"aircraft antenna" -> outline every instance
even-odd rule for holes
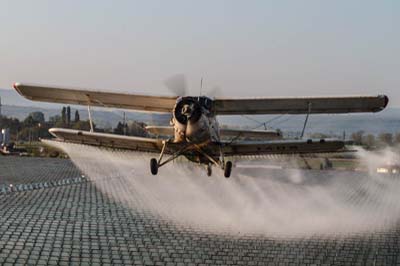
[[[200,92],[199,96],[202,96],[202,92],[203,82],[203,77],[201,77],[200,86]]]

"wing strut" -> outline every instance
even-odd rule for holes
[[[305,121],[304,122],[303,128],[302,130],[301,137],[300,136],[301,140],[304,136],[305,131],[307,124],[309,116],[311,112],[312,103],[310,101],[308,104],[308,110]]]
[[[164,140],[163,142],[163,146],[159,157],[157,161],[156,159],[155,161],[157,164],[157,168],[158,168],[172,161],[183,154],[183,153],[191,148],[191,145],[186,145],[174,153],[167,159],[163,161],[162,161],[166,147],[169,142],[169,140]]]
[[[90,128],[90,132],[94,132],[93,124],[92,119],[91,112],[90,103],[88,103],[88,112],[89,120]]]
[[[93,102],[90,100],[90,98],[89,94],[86,94],[86,96],[88,100],[88,106],[87,106],[89,118],[90,130],[90,132],[94,132],[93,126],[92,113],[90,108],[90,104]]]
[[[169,141],[170,140],[166,140],[164,141],[163,142],[163,146],[160,154],[158,160],[156,158],[152,158],[150,161],[150,164],[151,172],[153,175],[157,175],[159,167],[160,167],[174,160],[180,156],[186,151],[189,149],[190,145],[186,145],[182,147],[182,148],[175,152],[167,159],[162,162],[162,161],[167,144]]]

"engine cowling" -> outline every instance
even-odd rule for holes
[[[198,121],[202,113],[202,109],[199,103],[194,98],[190,97],[184,97],[177,101],[177,102],[174,108],[173,113],[175,120],[180,123],[186,125],[190,119],[190,123],[194,123]]]
[[[204,113],[207,109],[203,103],[204,99],[199,97],[183,97],[178,100],[173,111],[173,125],[175,129],[175,142],[188,141],[194,141],[196,142],[201,141],[207,137],[208,137],[208,125],[206,122],[205,124],[206,116]]]

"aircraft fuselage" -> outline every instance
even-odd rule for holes
[[[212,101],[209,97],[202,96],[198,97],[179,97],[173,110],[173,116],[171,123],[174,128],[174,142],[182,142],[201,143],[209,141],[212,142],[216,142],[220,141],[218,122],[215,115],[211,109]]]
[[[212,109],[212,100],[209,98],[204,96],[196,97],[189,97],[179,97],[173,110],[173,117],[170,124],[174,127],[174,142],[182,142],[198,144],[213,142],[220,142],[219,126],[215,114]],[[199,153],[193,150],[193,153],[189,153],[185,156],[191,161],[209,164],[210,160]]]

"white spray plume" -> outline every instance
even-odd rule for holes
[[[172,163],[160,168],[157,176],[150,175],[149,162],[151,156],[127,151],[119,151],[76,144],[69,144],[50,141],[48,143],[66,151],[72,160],[104,193],[137,211],[143,211],[154,217],[172,222],[179,226],[216,233],[236,235],[255,235],[304,237],[314,235],[329,236],[385,230],[392,228],[400,217],[400,179],[388,176],[377,176],[373,170],[379,159],[388,159],[394,156],[394,152],[386,151],[379,156],[361,149],[360,158],[365,165],[370,166],[371,172],[358,173],[341,171],[266,170],[261,168],[245,169],[233,169],[235,174],[229,179],[225,179],[218,169],[214,169],[213,177],[207,177],[204,169],[189,163]]]

